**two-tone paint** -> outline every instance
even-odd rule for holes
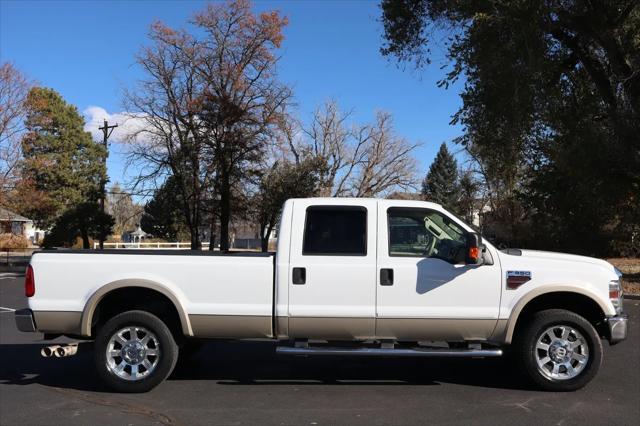
[[[166,296],[177,310],[183,335],[210,338],[307,338],[333,340],[468,341],[486,341],[499,344],[510,343],[518,316],[529,302],[542,295],[557,292],[573,293],[588,297],[600,308],[603,318],[616,316],[616,310],[609,296],[609,283],[618,279],[615,268],[605,261],[586,257],[524,250],[501,252],[485,240],[484,262],[480,265],[452,264],[440,259],[420,257],[394,257],[389,252],[387,213],[390,208],[430,209],[440,212],[469,232],[474,230],[436,203],[398,200],[317,198],[289,200],[285,203],[279,229],[277,254],[221,253],[178,251],[38,251],[31,260],[37,289],[29,301],[36,328],[42,332],[92,336],[91,326],[96,307],[111,291],[131,287],[149,288]],[[318,206],[356,206],[367,210],[366,256],[309,256],[302,253],[304,229],[307,207]],[[507,286],[508,272],[521,271],[530,278],[516,286]],[[293,284],[293,268],[306,268],[306,283],[302,285]],[[383,269],[394,269],[394,285],[383,285],[380,277]]]

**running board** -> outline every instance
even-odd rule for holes
[[[387,357],[499,357],[504,354],[501,349],[458,349],[424,348],[402,348],[398,349],[382,348],[350,348],[328,347],[302,347],[278,346],[275,352],[279,354],[300,355],[318,355],[341,356],[364,356]]]

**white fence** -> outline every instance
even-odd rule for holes
[[[186,250],[191,248],[190,242],[142,242],[130,243],[117,242],[113,243],[104,243],[104,248],[127,249],[184,249]],[[209,242],[202,242],[202,250],[208,250],[209,246]],[[99,242],[94,242],[94,249],[99,249]]]

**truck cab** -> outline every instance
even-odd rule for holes
[[[467,237],[474,231],[438,205],[430,203],[386,200],[338,199],[289,200],[284,206],[283,223],[291,223],[289,229],[303,231],[290,235],[280,235],[277,260],[278,278],[276,315],[288,319],[287,336],[291,338],[325,338],[355,340],[464,340],[485,341],[491,339],[499,318],[502,277],[497,251],[489,243],[484,246],[481,258],[468,262]]]

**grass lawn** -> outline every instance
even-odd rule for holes
[[[624,274],[622,279],[624,294],[633,295],[640,295],[640,258],[615,258],[606,260],[619,269]]]

